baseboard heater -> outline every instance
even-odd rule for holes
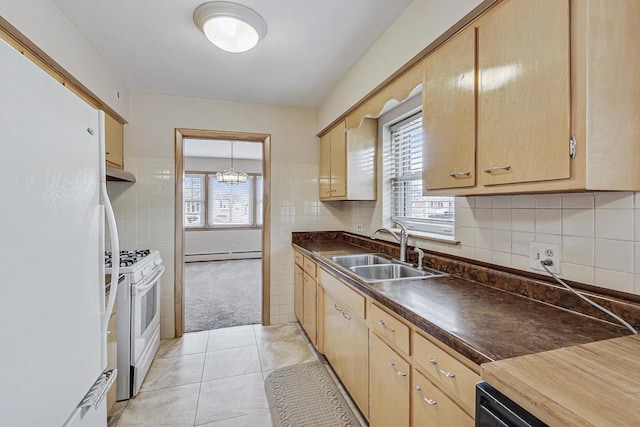
[[[224,260],[247,259],[257,259],[262,258],[262,251],[245,251],[243,252],[220,252],[216,253],[194,254],[185,254],[185,262],[190,262],[213,261]]]

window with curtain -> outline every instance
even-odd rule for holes
[[[433,234],[447,238],[454,237],[454,218],[455,198],[450,196],[422,196],[422,144],[423,140],[422,125],[422,113],[420,112],[390,126],[390,141],[389,150],[385,158],[386,175],[390,177],[391,195],[391,219],[400,223],[411,230]]]
[[[214,172],[210,173],[185,173],[184,189],[185,207],[185,227],[198,228],[247,227],[262,227],[263,177],[258,175],[250,175],[245,183],[231,185],[219,182]],[[197,201],[193,199],[196,193],[191,189],[195,185],[199,191]],[[197,216],[192,212],[197,209]]]

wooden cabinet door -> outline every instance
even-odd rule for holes
[[[307,274],[303,272],[303,326],[311,342],[315,345],[317,345],[316,325],[316,315],[317,309],[316,305],[317,289],[316,281]]]
[[[444,426],[471,427],[474,425],[474,420],[425,377],[421,373],[414,369],[413,374],[411,399],[412,411],[412,425],[415,427],[440,427]]]
[[[569,0],[506,0],[478,21],[478,166],[480,184],[487,185],[563,179],[570,177],[569,141],[570,137]]]
[[[304,314],[303,307],[304,309],[303,290],[303,271],[301,267],[297,265],[294,265],[294,312],[297,319],[302,323],[304,320]]]
[[[370,419],[370,427],[409,427],[410,394],[409,364],[374,334],[371,334],[370,347]]]
[[[342,308],[344,314],[341,313],[343,326],[343,350],[344,354],[342,358],[342,379],[350,394],[364,415],[368,417],[369,411],[369,331],[367,325],[361,321],[351,313]]]
[[[475,186],[476,180],[475,157],[476,142],[475,137],[475,48],[476,40],[474,27],[470,27],[447,42],[435,52],[428,56],[424,61],[423,102],[423,189],[428,190],[467,187]]]
[[[123,169],[123,124],[119,122],[108,114],[105,114],[105,156],[107,165],[119,169]]]
[[[331,197],[336,198],[346,197],[347,165],[347,159],[346,132],[345,134],[346,125],[344,121],[343,121],[331,130]]]
[[[330,293],[325,290],[323,301],[324,343],[324,352],[325,356],[340,377],[342,374],[342,368],[339,362],[338,352],[342,346],[342,320],[340,314],[335,308],[337,301]]]
[[[319,199],[327,199],[331,197],[331,134],[330,132],[320,137],[319,180]]]

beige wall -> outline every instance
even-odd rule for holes
[[[396,71],[474,8],[480,4],[483,0],[414,0],[408,7],[340,82],[332,90],[317,109],[316,124],[316,132],[320,131],[357,102]]]

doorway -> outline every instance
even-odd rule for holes
[[[270,135],[214,131],[176,129],[176,194],[175,331],[176,338],[186,332],[255,323],[269,324],[269,239]],[[241,172],[240,183],[228,184],[218,172]]]

